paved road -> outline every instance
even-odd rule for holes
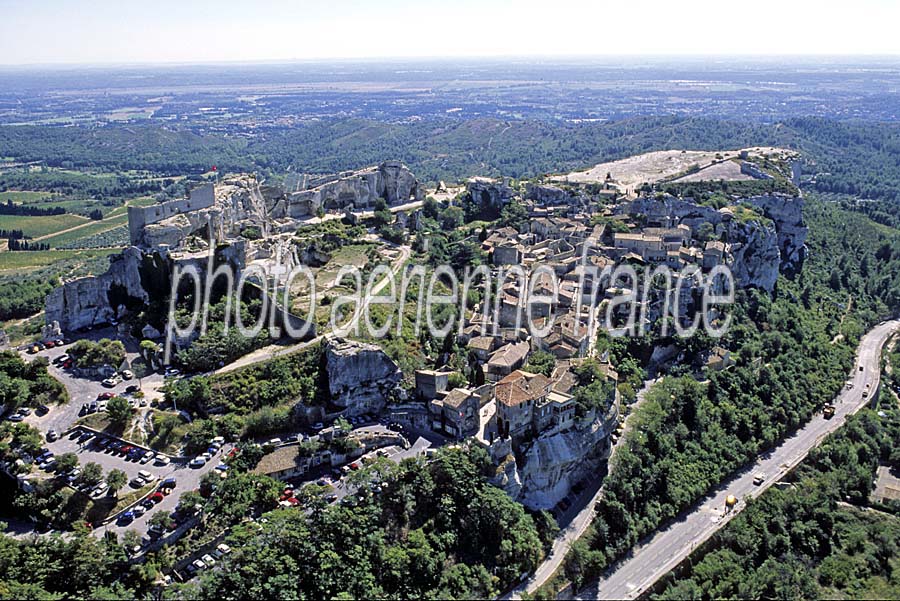
[[[560,524],[567,524],[559,533],[554,541],[549,554],[535,572],[526,582],[515,589],[509,594],[510,598],[519,599],[524,591],[531,595],[546,582],[561,566],[572,544],[582,536],[590,524],[594,516],[593,507],[599,501],[603,491],[602,485],[594,490],[588,489],[577,498],[570,509],[562,517]],[[632,409],[629,415],[634,415],[634,411],[643,401],[648,390],[658,379],[648,380],[637,394],[636,401],[631,405]],[[609,461],[610,465],[617,449],[625,441],[624,433],[617,443],[612,445]],[[626,418],[625,430],[627,434],[630,420]],[[572,516],[570,521],[565,521],[568,516]]]
[[[200,469],[189,468],[175,462],[165,467],[127,461],[121,456],[99,450],[91,444],[80,446],[67,436],[46,445],[57,456],[66,452],[76,452],[81,466],[93,461],[101,465],[105,474],[115,468],[123,470],[131,480],[139,470],[146,470],[162,479],[176,476],[177,484],[175,492],[143,516],[128,525],[120,526],[115,523],[94,530],[95,535],[100,536],[108,530],[120,534],[129,529],[134,529],[143,533],[147,531],[149,518],[158,511],[173,512],[181,492],[197,489],[202,476],[218,464],[221,453]],[[67,431],[78,419],[78,413],[83,403],[94,401],[101,392],[122,393],[125,387],[138,381],[123,382],[112,388],[106,388],[97,380],[77,377],[53,364],[55,358],[67,352],[70,345],[41,351],[35,355],[20,353],[25,360],[32,360],[36,357],[47,357],[51,362],[48,371],[63,383],[69,395],[69,402],[63,405],[52,406],[45,416],[30,415],[25,421],[37,428],[45,435],[49,430],[54,429],[61,433]],[[156,389],[164,383],[162,376],[155,373],[141,379],[142,389],[149,399],[160,397]],[[92,331],[79,337],[95,339],[106,338],[119,338],[112,327]],[[128,360],[134,360],[138,355],[137,341],[126,337],[125,342]],[[127,484],[119,493],[124,495],[133,490]]]
[[[690,554],[692,550],[710,537],[742,510],[748,497],[756,497],[781,479],[830,433],[839,428],[849,416],[867,404],[872,395],[862,396],[868,384],[873,393],[879,382],[881,349],[886,340],[900,325],[900,321],[895,320],[877,325],[862,339],[858,352],[857,365],[863,366],[862,372],[856,366],[849,381],[853,385],[849,389],[845,387],[835,400],[836,412],[832,420],[826,420],[819,414],[779,446],[735,476],[726,481],[713,492],[704,498],[679,519],[638,546],[630,557],[617,565],[600,581],[580,593],[579,598],[615,599],[636,598]],[[728,495],[734,495],[741,501],[732,512],[725,513],[725,500]],[[755,487],[753,480],[756,474],[766,474],[764,483]]]
[[[44,416],[30,415],[25,421],[45,434],[52,428],[61,433],[68,429],[79,418],[78,413],[82,405],[96,400],[100,393],[107,392],[122,394],[128,385],[137,384],[139,380],[125,381],[112,388],[104,387],[99,380],[77,377],[70,371],[63,370],[53,363],[54,359],[66,353],[71,345],[42,350],[34,355],[20,351],[20,355],[25,361],[30,361],[37,357],[46,357],[50,362],[48,372],[63,383],[69,395],[69,402],[63,405],[51,405],[48,413]],[[137,342],[130,338],[120,338],[114,328],[101,328],[75,337],[96,340],[102,338],[121,339],[126,347],[126,356],[129,361],[133,361],[140,356]],[[161,396],[156,389],[164,383],[161,374],[153,373],[141,379],[140,384],[148,401]]]

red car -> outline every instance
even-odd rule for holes
[[[150,495],[149,500],[153,502],[153,503],[157,503],[161,502],[164,498],[164,496],[162,492],[157,491]]]
[[[57,344],[53,341],[47,341],[45,344],[46,348],[54,348],[56,345]]]
[[[97,400],[107,400],[111,399],[115,396],[113,393],[109,392],[103,392],[98,395]]]

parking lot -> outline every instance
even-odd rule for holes
[[[19,353],[28,362],[37,357],[46,357],[49,361],[48,372],[64,384],[69,395],[69,402],[63,405],[49,407],[49,412],[42,416],[33,413],[24,420],[45,434],[52,429],[62,433],[67,430],[79,419],[79,412],[83,404],[95,401],[101,393],[108,392],[122,396],[129,385],[139,385],[148,402],[162,397],[158,389],[163,385],[163,376],[156,373],[149,374],[139,380],[124,381],[113,387],[106,387],[98,380],[80,377],[57,363],[58,358],[66,353],[71,344],[66,344],[60,347],[48,348],[35,354],[24,352]],[[126,358],[130,363],[139,357],[139,349],[136,341],[126,337],[121,339],[126,348]],[[79,336],[93,340],[104,338],[117,338],[116,331],[112,328],[104,328]]]

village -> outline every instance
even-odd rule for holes
[[[260,185],[250,176],[235,174],[196,188],[187,199],[128,210],[132,245],[112,260],[107,273],[67,281],[47,298],[45,344],[21,350],[53,359],[51,370],[82,405],[82,413],[104,412],[111,397],[130,397],[137,422],[178,410],[175,391],[198,378],[212,381],[259,368],[322,345],[328,397],[293,400],[294,427],[254,438],[264,452],[252,471],[286,482],[323,486],[328,503],[347,503],[363,491],[345,478],[371,461],[430,457],[440,446],[475,445],[485,449],[496,469],[489,481],[532,510],[550,510],[562,524],[592,497],[643,382],[623,379],[609,349],[612,337],[672,329],[672,337],[702,326],[713,332],[728,321],[728,303],[737,288],[770,288],[778,274],[802,254],[805,232],[798,218],[802,200],[781,193],[729,199],[717,206],[650,190],[635,192],[608,175],[599,183],[524,182],[475,176],[457,188],[425,189],[403,165],[392,161],[369,169],[302,181],[293,188]],[[452,340],[453,353],[436,353],[426,366],[407,371],[360,327],[373,305],[398,306],[401,321],[409,278],[426,271],[413,249],[427,236],[428,211],[451,212],[465,206],[498,216],[512,206],[522,216],[517,225],[484,226],[463,239],[487,259],[465,283],[481,287],[483,303],[457,302],[456,322],[434,339]],[[217,279],[271,308],[258,321],[282,338],[203,373],[192,371],[181,355],[208,335],[176,327],[174,312],[154,322],[135,308],[160,301],[162,291],[171,291],[170,309],[184,290],[177,273],[191,272],[195,295],[205,288],[204,312]],[[54,441],[39,462],[51,464],[55,450],[70,451],[75,437],[79,454],[126,447],[126,461],[155,456],[167,467],[139,487],[143,497],[105,517],[103,528],[119,532],[151,524],[153,480],[171,478],[182,462],[190,470],[178,480],[197,487],[211,474],[224,478],[239,440],[210,439],[208,451],[193,457],[177,444],[163,451],[94,429],[53,414]],[[329,329],[314,308],[305,314],[290,299],[292,270],[316,268],[310,277],[332,274],[330,253],[295,236],[299,227],[323,227],[331,221],[358,228],[381,262],[365,291],[331,300],[333,313],[342,298],[354,300],[354,313],[340,330]],[[52,341],[64,337],[98,339],[103,336],[124,341],[128,350],[121,365],[78,368]],[[713,338],[689,367],[697,372],[727,369],[731,353]],[[683,348],[672,343],[652,349],[648,377],[684,360]],[[207,405],[179,413],[186,419],[215,420],[231,411],[224,405]],[[125,381],[141,362],[151,368],[139,387]],[[19,475],[20,485],[33,489],[41,471]],[[146,548],[169,542],[174,535],[155,531]],[[99,395],[89,379],[102,377],[106,391]],[[403,237],[389,242],[385,228],[403,231]],[[285,494],[282,505],[297,504],[295,497]],[[381,210],[382,229],[370,223]],[[87,491],[99,495],[105,481]],[[101,457],[104,466],[118,461]]]

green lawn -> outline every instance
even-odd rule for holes
[[[69,228],[90,222],[88,218],[77,215],[63,214],[64,215],[41,216],[22,216],[0,215],[0,229],[13,230],[22,230],[25,235],[34,238],[56,233]]]

